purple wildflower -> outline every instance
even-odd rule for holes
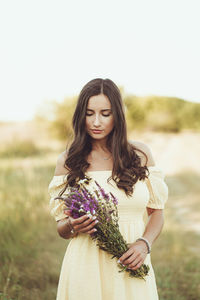
[[[103,198],[107,201],[109,200],[109,196],[105,191],[98,183],[96,180],[95,183],[98,187]]]
[[[116,197],[110,192],[111,195],[113,200],[113,202],[116,206],[118,203],[118,201]]]

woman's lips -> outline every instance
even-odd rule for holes
[[[92,130],[93,133],[97,134],[102,132],[102,130]]]

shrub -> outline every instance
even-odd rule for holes
[[[0,151],[0,157],[8,158],[9,157],[22,157],[38,155],[41,151],[40,150],[35,144],[32,140],[26,140],[14,139],[13,141],[8,143],[1,148]]]

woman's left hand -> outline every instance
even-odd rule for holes
[[[124,265],[125,265],[130,269],[135,270],[139,268],[143,264],[148,252],[146,244],[142,241],[138,241],[131,244],[128,244],[129,250],[128,250],[120,257],[118,262],[119,262]]]

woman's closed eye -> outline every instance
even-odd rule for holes
[[[92,116],[94,114],[88,114],[87,112],[86,116]],[[111,115],[112,114],[103,115],[105,114],[101,115],[107,117]]]

